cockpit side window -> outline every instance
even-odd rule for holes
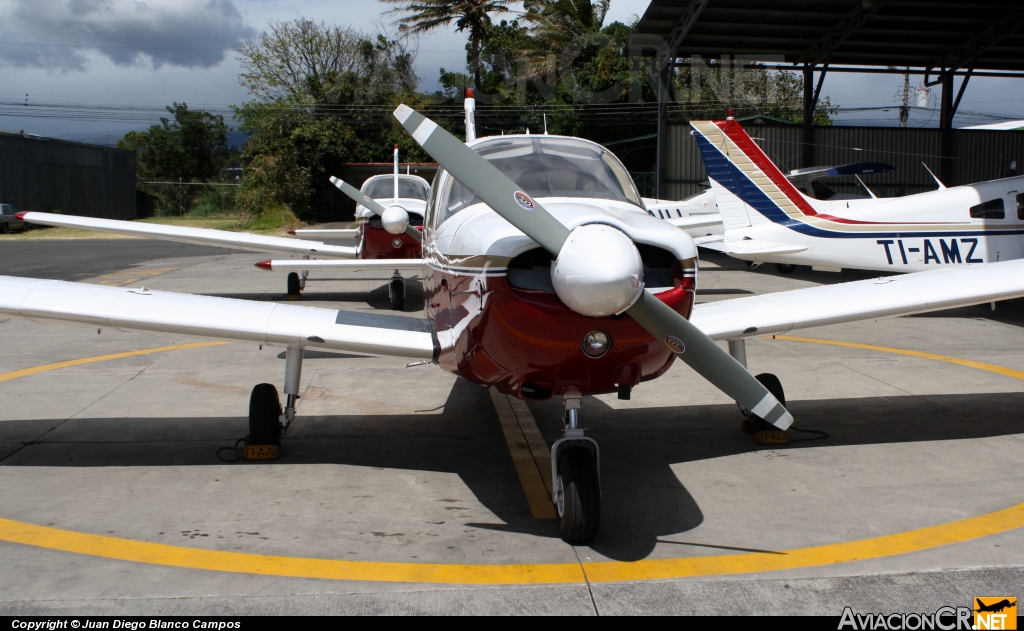
[[[1004,203],[1002,198],[998,198],[970,207],[970,217],[984,219],[1004,219],[1005,215],[1004,208]]]

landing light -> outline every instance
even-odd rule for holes
[[[605,355],[611,347],[611,338],[609,334],[600,330],[590,331],[583,339],[582,344],[582,350],[585,355],[592,358],[599,358]]]

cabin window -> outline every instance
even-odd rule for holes
[[[1017,215],[1019,220],[1024,220],[1024,193],[1016,194],[1017,210]]]
[[[982,219],[1005,219],[1004,204],[1002,197],[970,207],[970,217]]]
[[[423,179],[417,176],[411,176],[399,175],[399,198],[418,199],[423,200],[427,199],[429,192],[429,187]],[[368,181],[363,188],[363,194],[373,199],[394,198],[394,175],[377,176]]]

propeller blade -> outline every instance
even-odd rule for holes
[[[404,105],[400,105],[393,114],[425,151],[437,160],[449,174],[470,190],[496,212],[551,253],[557,255],[571,231],[528,195],[510,179],[469,147],[432,121],[421,114]]]
[[[330,181],[340,190],[358,204],[362,205],[375,213],[378,217],[382,217],[385,209],[382,205],[365,195],[358,189],[336,177],[331,176]],[[406,228],[405,233],[418,241],[422,242],[422,235],[420,231],[410,224]]]
[[[641,297],[625,312],[656,338],[664,343],[683,361],[713,385],[755,415],[783,430],[787,429],[793,422],[793,417],[778,400],[737,361],[693,324],[645,289]]]
[[[421,146],[453,177],[475,194],[496,212],[551,253],[557,255],[570,234],[570,230],[539,204],[524,194],[514,182],[477,153],[432,121],[403,104],[393,114]],[[681,359],[711,383],[757,416],[782,429],[788,428],[793,422],[792,416],[745,368],[688,320],[645,290],[640,297],[626,312],[653,336],[664,343]],[[531,204],[521,203],[520,194]]]

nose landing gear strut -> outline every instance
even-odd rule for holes
[[[569,390],[564,395],[564,437],[556,441],[551,447],[552,477],[553,484],[552,499],[556,506],[559,519],[559,528],[562,539],[571,544],[586,544],[596,536],[600,522],[600,508],[601,499],[599,470],[600,460],[600,451],[596,441],[584,435],[584,431],[579,425],[579,416],[581,404],[581,396],[578,390]]]

